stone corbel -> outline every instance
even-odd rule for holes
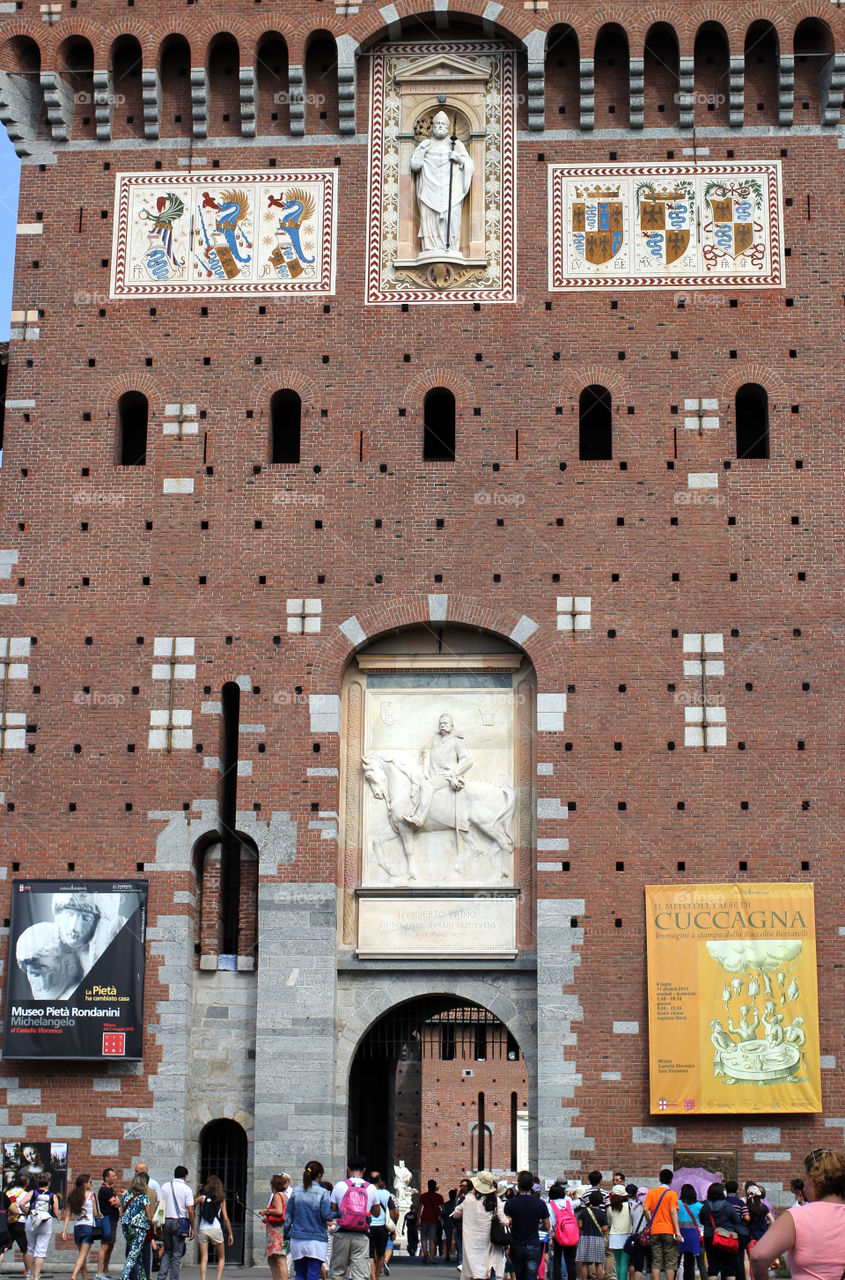
[[[840,53],[833,55],[823,67],[819,77],[820,116],[822,124],[826,126],[834,126],[838,124],[843,101],[843,93],[845,89],[845,54]]]
[[[113,80],[110,70],[95,71],[93,73],[93,89],[96,136],[98,140],[108,142],[112,137],[114,108],[115,97]]]
[[[38,82],[21,75],[0,71],[0,118],[19,157],[32,154],[42,101],[42,90]]]
[[[144,137],[150,140],[156,140],[160,137],[162,98],[161,85],[158,70],[144,67],[141,72],[142,98],[144,126]]]
[[[241,135],[245,137],[256,137],[256,83],[255,70],[253,66],[241,66],[239,72],[240,109],[241,121]]]
[[[642,129],[644,125],[644,58],[640,57],[629,59],[629,129]]]
[[[337,56],[338,107],[339,123],[339,133],[343,135],[354,135],[356,131],[357,59],[359,45],[350,35],[344,34],[336,40]]]
[[[305,136],[305,84],[304,67],[300,64],[291,64],[288,69],[290,130],[292,136]]]
[[[545,70],[546,32],[539,29],[533,29],[524,40],[527,57],[528,128],[533,131],[542,132],[545,128]]]
[[[67,142],[70,137],[74,112],[73,91],[70,85],[55,71],[41,71],[41,82],[48,121],[54,141]]]
[[[735,57],[731,56],[729,62],[729,125],[733,128],[741,128],[744,123],[744,91],[745,61],[744,56]]]
[[[586,131],[594,129],[595,123],[595,89],[594,74],[595,64],[593,58],[581,58],[580,63],[580,128]]]
[[[679,99],[679,127],[683,129],[693,128],[695,121],[694,59],[690,57],[681,57],[679,61],[678,95]]]
[[[193,137],[203,139],[208,137],[208,129],[209,82],[207,73],[204,67],[192,67],[190,71],[190,79],[193,127]]]
[[[794,106],[794,70],[795,60],[793,55],[780,54],[778,72],[778,121],[780,127],[788,127],[793,124]]]

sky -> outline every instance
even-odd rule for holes
[[[0,125],[0,342],[9,339],[11,301],[15,254],[15,242],[19,191],[20,163],[9,140],[4,128]]]

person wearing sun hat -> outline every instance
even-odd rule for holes
[[[478,1173],[470,1179],[472,1189],[453,1211],[452,1218],[461,1222],[462,1246],[462,1280],[488,1280],[492,1268],[498,1277],[503,1274],[503,1248],[490,1243],[491,1223],[494,1215],[504,1226],[508,1225],[497,1194],[497,1185],[491,1173],[485,1170]]]

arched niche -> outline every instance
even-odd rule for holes
[[[536,676],[527,656],[502,635],[445,623],[428,623],[384,634],[356,653],[345,674],[342,691],[340,884],[343,904],[341,946],[367,956],[480,955],[510,957],[533,944],[535,883],[534,814]]]

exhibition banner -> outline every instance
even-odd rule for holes
[[[114,1057],[140,1060],[142,1053],[145,936],[148,881],[97,881],[19,880],[13,882],[10,939],[3,1050],[3,1058],[100,1059]]]
[[[821,1099],[813,884],[743,883],[645,887],[648,972],[650,1111],[661,1114],[699,1114],[821,1112]]]

